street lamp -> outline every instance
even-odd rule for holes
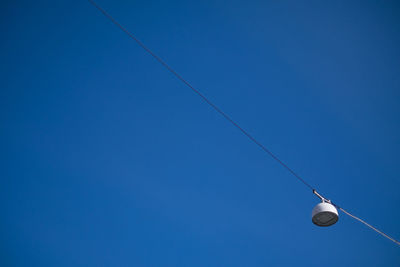
[[[313,208],[312,213],[312,221],[315,225],[324,227],[333,225],[337,222],[339,218],[337,208],[333,205],[332,205],[331,201],[326,199],[314,190],[313,191],[314,195],[315,194],[320,198],[322,202],[318,204]]]

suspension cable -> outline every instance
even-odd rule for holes
[[[158,56],[153,52],[143,43],[129,31],[117,21],[108,13],[93,0],[87,0],[114,24],[124,32],[140,46],[149,54],[155,59],[177,78],[187,86],[195,93],[199,96],[210,106],[217,112],[221,115],[234,126],[238,129],[255,144],[260,147],[263,151],[269,155],[282,166],[290,172],[290,173],[307,187],[312,190],[314,194],[317,193],[315,189],[299,175],[284,162],[280,159],[242,127],[235,121],[212,102],[203,94],[198,90],[196,89],[186,80],[164,61]],[[346,214],[351,217],[359,221],[378,233],[400,246],[400,242],[379,230],[356,216],[351,214],[345,210],[334,203],[329,202]],[[321,195],[316,195],[319,197]]]

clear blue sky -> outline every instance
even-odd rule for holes
[[[359,266],[400,266],[400,248],[342,213],[336,226],[319,228],[311,223],[311,210],[319,201],[309,190],[269,157],[174,77],[86,1],[1,1],[1,14],[0,167],[0,266]],[[340,205],[398,239],[400,235],[400,157],[400,6],[393,1],[121,1],[98,0],[99,4],[195,86],[316,188]]]

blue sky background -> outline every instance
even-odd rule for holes
[[[335,226],[320,229],[311,223],[311,210],[318,200],[310,191],[208,106],[86,1],[2,1],[0,11],[1,43],[0,140],[0,266],[356,266],[400,266],[400,248],[344,214]],[[400,6],[394,1],[122,1],[98,0],[99,4],[202,92],[321,192],[345,208],[398,239],[400,235],[400,177],[400,109]]]

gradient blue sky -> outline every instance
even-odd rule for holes
[[[400,266],[400,248],[344,214],[335,226],[320,229],[311,223],[311,210],[318,200],[311,192],[208,106],[86,1],[1,1],[0,126],[0,204],[2,213],[0,223],[0,266],[361,266]],[[397,238],[400,238],[400,177],[400,104],[400,8],[396,1],[118,1],[98,0],[99,4],[181,74],[315,187],[343,207]]]

